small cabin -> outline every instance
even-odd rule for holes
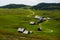
[[[39,22],[43,22],[44,21],[44,17],[40,17],[39,20]]]
[[[36,14],[35,18],[38,19],[41,17],[37,15]]]
[[[31,34],[33,32],[31,31],[26,30],[22,33],[27,34]]]
[[[47,16],[47,20],[50,20],[52,18],[48,17]]]
[[[36,24],[36,22],[30,22],[30,25],[32,25]]]
[[[41,26],[39,29],[38,27],[38,31],[42,31],[42,30]]]
[[[30,31],[26,30],[22,33],[27,34],[29,34],[29,32]]]
[[[31,34],[34,32],[30,31],[30,35]]]
[[[23,31],[24,33],[25,28],[18,28],[18,32],[22,33]]]

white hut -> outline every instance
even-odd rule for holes
[[[44,18],[44,20],[47,20],[47,18]]]
[[[29,34],[29,31],[25,30],[23,33],[25,34]]]
[[[32,22],[29,23],[32,25],[34,25],[36,23],[32,21]]]
[[[44,21],[44,18],[42,17],[39,18],[39,23]]]
[[[33,32],[31,31],[26,30],[22,33],[27,34],[31,34]]]
[[[50,20],[52,18],[48,17],[47,16],[47,20]]]
[[[24,32],[25,29],[23,28],[18,28],[18,32],[22,32],[20,33]]]
[[[41,17],[37,15],[36,14],[35,18],[38,19]]]
[[[42,31],[42,30],[41,26],[39,29],[38,27],[38,31]]]
[[[30,31],[30,34],[34,32]]]

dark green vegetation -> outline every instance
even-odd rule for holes
[[[22,4],[7,4],[9,5],[1,6],[0,8],[10,8],[8,9],[13,8],[25,8],[30,7],[30,6]]]
[[[41,3],[39,4],[34,6],[30,9],[35,9],[38,10],[36,9],[41,10],[56,10],[54,9],[60,10],[60,3]]]
[[[60,40],[60,10],[33,10],[27,9],[23,9],[19,8],[21,9],[0,9],[0,40]],[[51,17],[51,20],[47,21],[44,22],[36,25],[29,25],[29,22],[32,21],[39,21],[33,18],[35,17],[33,16],[37,15],[47,17]],[[27,35],[20,33],[17,32],[17,28],[20,28],[18,27],[23,27],[30,31],[30,30],[34,32],[31,34],[27,34]],[[44,29],[40,32],[41,31],[37,31],[38,26],[39,27],[42,27]],[[34,13],[36,14],[32,15],[34,11]],[[28,14],[30,17],[27,17]],[[53,31],[53,32],[50,31],[54,30]]]
[[[22,8],[27,9],[28,8],[38,10],[56,10],[54,9],[60,10],[60,3],[40,3],[34,6],[32,6],[21,4],[10,4],[3,6],[0,7],[1,8],[10,8],[8,9],[15,8]]]

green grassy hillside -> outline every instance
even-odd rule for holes
[[[60,40],[60,10],[33,10],[27,9],[23,9],[19,8],[21,9],[0,9],[0,40]],[[45,22],[35,25],[29,25],[29,22],[32,21],[39,21],[35,19],[34,18],[35,14],[36,15],[47,17],[50,17],[52,19],[48,21],[45,21]],[[30,31],[30,30],[34,32],[31,34],[26,34],[28,35],[20,33],[17,32],[17,28],[20,28],[18,27],[23,27]],[[37,31],[37,29],[38,27],[42,27],[43,30],[41,31]],[[53,31],[53,32],[50,31],[54,30]]]

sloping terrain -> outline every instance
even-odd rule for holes
[[[32,7],[31,8],[31,9],[42,10],[56,10],[54,9],[60,10],[60,3],[40,3]]]
[[[24,8],[31,7],[29,5],[19,4],[7,4],[9,5],[0,6],[0,8],[10,8],[8,9],[13,8]]]
[[[20,9],[0,9],[0,40],[60,40],[60,10],[36,10],[24,9],[18,8]],[[29,23],[30,21],[34,21],[37,22],[38,20],[33,17],[36,15],[47,17],[50,17],[52,19],[47,21],[46,21],[42,23],[35,25],[30,25]],[[20,26],[21,27],[25,28],[30,31],[30,30],[34,32],[32,34],[28,34],[18,33],[17,30]],[[37,29],[38,27],[42,27],[42,31],[38,31]]]

